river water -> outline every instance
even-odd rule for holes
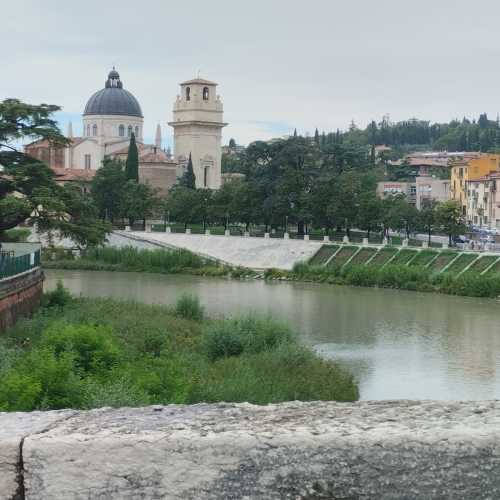
[[[296,330],[304,343],[313,347],[324,356],[339,361],[351,371],[359,382],[361,399],[500,399],[500,302],[492,299],[480,299],[390,290],[301,283],[228,280],[180,275],[165,275],[134,273],[47,270],[45,288],[51,290],[59,278],[73,294],[89,297],[109,297],[159,304],[173,304],[181,293],[197,295],[211,316],[256,312],[284,320]]]

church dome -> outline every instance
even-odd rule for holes
[[[109,73],[108,78],[105,84],[105,88],[98,91],[91,96],[86,105],[83,115],[114,115],[143,117],[142,111],[138,101],[131,93],[124,89],[118,73],[113,66],[113,70]]]

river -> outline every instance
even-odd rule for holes
[[[88,297],[110,297],[157,304],[173,304],[181,293],[197,295],[211,316],[232,315],[254,312],[284,320],[296,330],[304,343],[313,347],[323,356],[339,361],[351,371],[359,382],[361,399],[500,399],[500,302],[490,299],[479,299],[401,291],[302,283],[229,280],[178,275],[106,272],[47,270],[45,288],[51,290],[59,278],[73,294]]]

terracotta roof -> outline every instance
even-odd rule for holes
[[[58,168],[53,168],[55,175],[55,181],[71,181],[90,182],[96,174],[95,170],[74,169]]]
[[[165,152],[161,150],[157,150],[156,152],[152,151],[148,152],[143,155],[139,157],[139,162],[142,163],[176,163],[168,157]]]
[[[196,78],[194,79],[193,79],[180,83],[180,85],[200,84],[213,85],[218,85],[217,83],[204,79],[200,78]]]
[[[120,149],[115,151],[111,153],[108,154],[112,155],[123,154],[128,154],[129,145],[128,147],[128,145]],[[136,142],[137,148],[139,152],[139,153],[144,150],[151,147],[153,146],[147,146],[142,143],[138,142]]]

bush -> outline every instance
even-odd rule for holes
[[[35,349],[26,354],[16,366],[5,375],[0,386],[0,409],[7,411],[23,411],[70,408],[80,406],[82,393],[82,382],[75,372],[74,360],[72,353],[63,353],[60,357],[48,349]]]
[[[109,327],[99,326],[100,327],[83,324],[77,325],[69,325],[62,323],[55,323],[44,332],[40,345],[54,353],[57,358],[66,353],[71,354],[74,364],[75,370],[83,375],[91,373],[98,373],[104,370],[109,370],[117,365],[120,355],[120,351],[112,335],[112,331]]]
[[[238,356],[244,353],[256,353],[277,348],[279,346],[291,342],[294,338],[292,333],[288,327],[280,323],[267,319],[262,319],[249,316],[243,318],[220,321],[208,327],[204,333],[202,339],[202,350],[211,361],[215,360],[222,357],[234,356]]]
[[[176,315],[183,318],[192,320],[199,321],[203,320],[204,316],[204,308],[200,303],[198,297],[193,296],[184,294],[177,300],[175,308]]]
[[[50,292],[45,293],[42,299],[42,305],[47,308],[56,307],[64,307],[72,301],[72,297],[68,290],[64,287],[61,281],[57,281],[56,289]]]

